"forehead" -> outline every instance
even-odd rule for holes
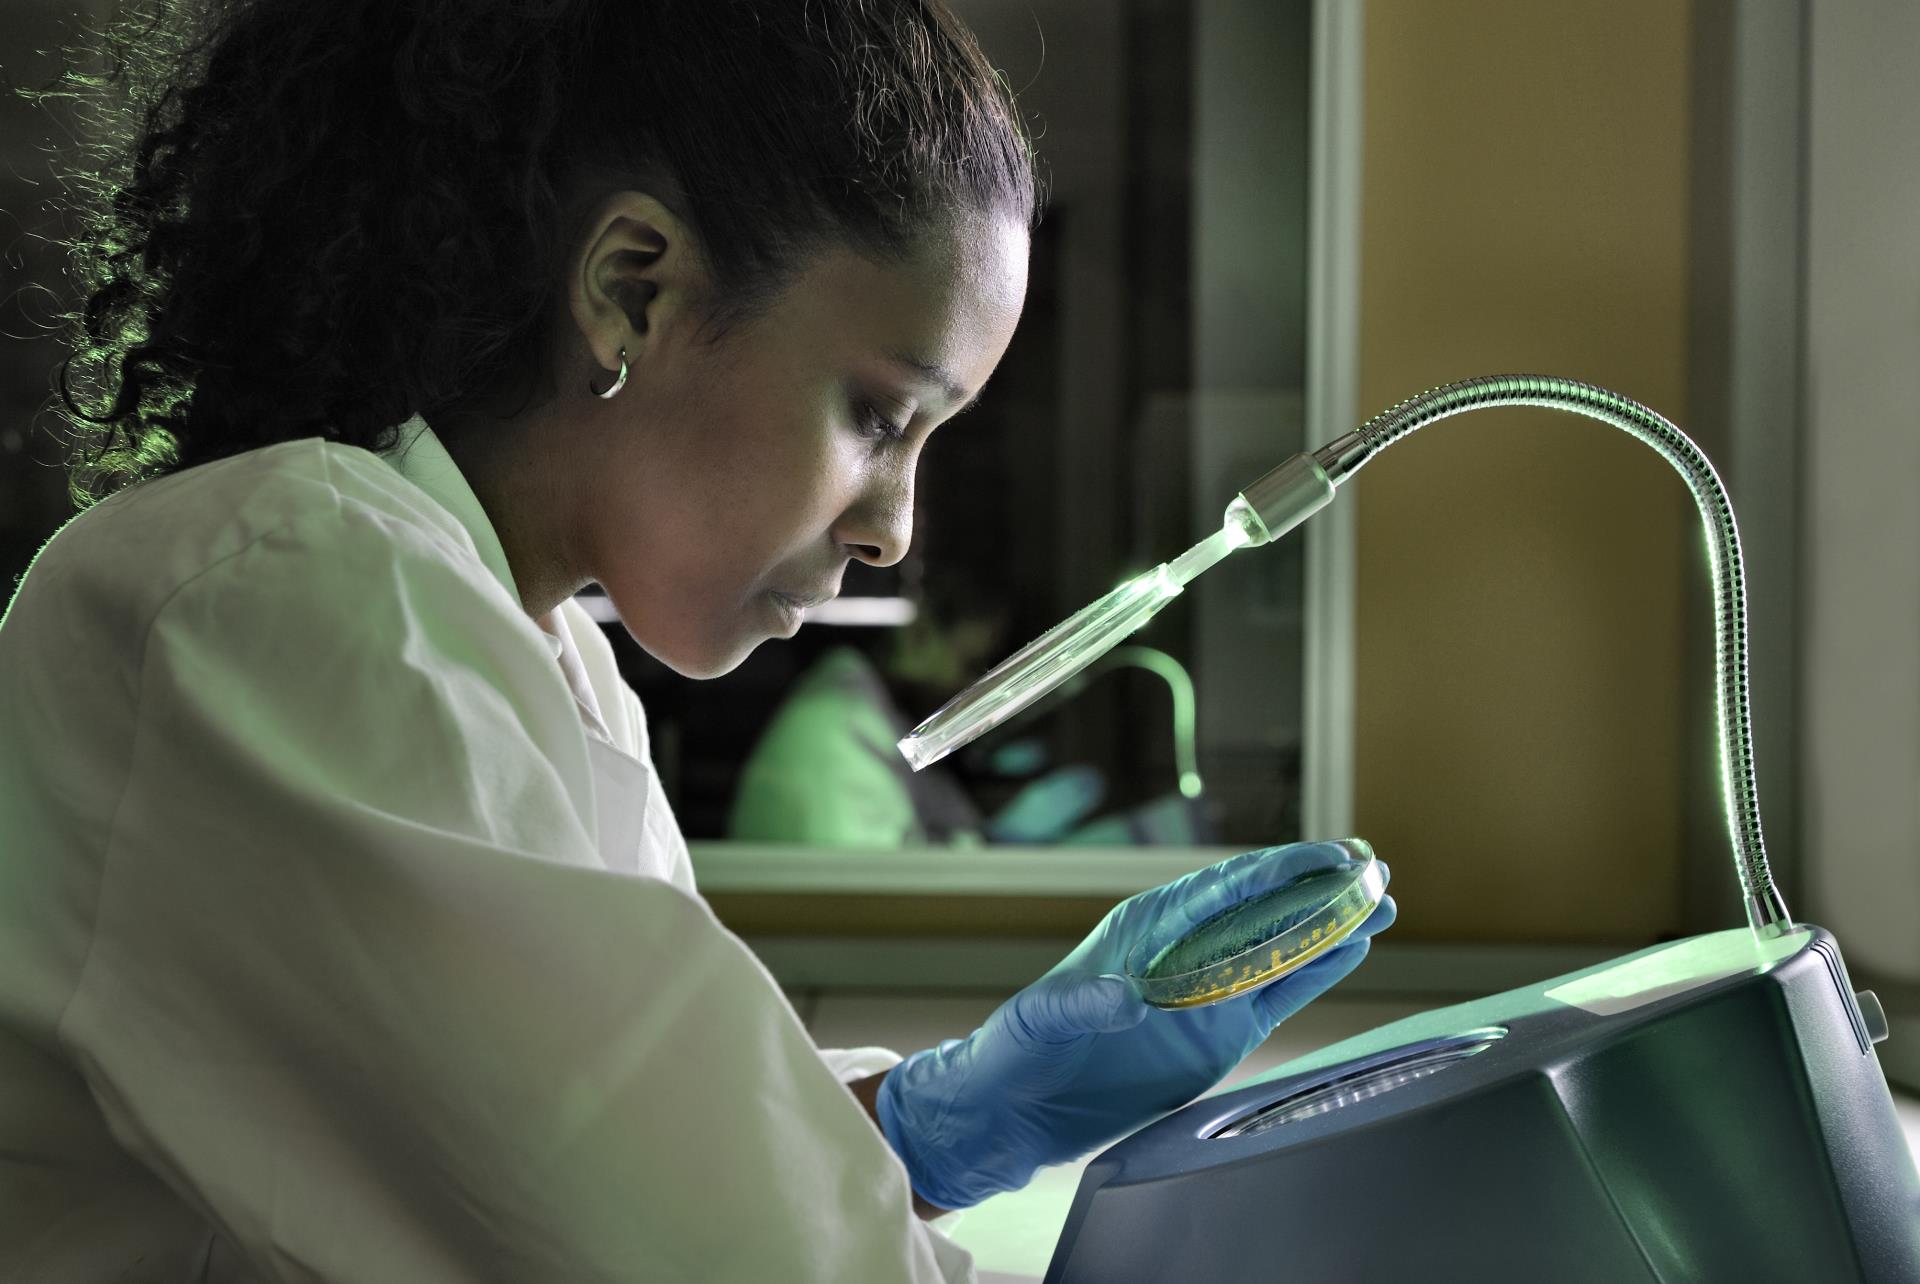
[[[777,308],[788,333],[811,347],[854,358],[903,352],[946,367],[976,389],[997,361],[1018,318],[1026,286],[1027,234],[1018,224],[971,220],[930,235],[906,257],[870,257],[841,245],[823,251],[794,279]]]

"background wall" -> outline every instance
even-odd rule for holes
[[[1424,431],[1376,461],[1343,500],[1357,505],[1355,825],[1393,865],[1403,939],[1648,941],[1679,927],[1685,701],[1711,697],[1683,683],[1685,578],[1705,562],[1684,485],[1655,453],[1610,427],[1548,411],[1488,411]],[[1367,416],[1434,385],[1481,374],[1524,371],[1583,378],[1635,397],[1687,426],[1691,6],[1666,0],[1590,2],[1370,0],[1366,7],[1359,406]]]
[[[58,55],[60,43],[71,36],[71,15],[103,11],[106,3],[57,5],[50,0],[0,0],[0,191],[0,604],[11,599],[17,580],[40,545],[71,512],[58,444],[34,427],[52,391],[51,372],[66,350],[49,329],[63,302],[51,292],[62,287],[63,259],[49,243],[65,230],[48,200],[58,187],[46,150],[72,141],[55,138],[46,114],[15,94],[17,86],[44,87],[65,63]]]
[[[1811,6],[1805,489],[1805,826],[1810,887],[1805,914],[1836,933],[1856,975],[1881,987],[1896,1020],[1920,1020],[1920,424],[1920,88],[1913,77],[1912,51],[1920,47],[1920,7],[1891,2]],[[1897,1033],[1882,1055],[1904,1061],[1908,1082],[1920,1082],[1920,1054]]]

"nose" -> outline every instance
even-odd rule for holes
[[[877,567],[893,566],[905,557],[911,542],[914,500],[912,471],[908,469],[891,478],[877,480],[842,515],[833,533],[836,541],[846,548],[851,557]]]

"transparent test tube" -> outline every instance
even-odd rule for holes
[[[1186,584],[1239,547],[1262,541],[1258,517],[1238,498],[1228,510],[1221,529],[1176,558],[1126,582],[1030,643],[963,691],[900,741],[897,748],[917,771],[1010,718],[1093,662],[1142,626],[1183,590]]]

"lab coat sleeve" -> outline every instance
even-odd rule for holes
[[[852,1049],[820,1049],[820,1055],[836,1078],[844,1084],[889,1070],[903,1060],[901,1054],[885,1048],[869,1046]]]
[[[904,1170],[817,1052],[770,977],[698,899],[663,881],[606,872],[555,764],[568,760],[551,711],[574,716],[550,659],[498,585],[408,525],[343,504],[293,521],[186,583],[155,618],[138,678],[139,713],[131,779],[112,826],[90,954],[59,1031],[120,1142],[173,1186],[264,1279],[392,1284],[486,1281],[957,1280],[973,1277],[967,1256],[913,1217]]]

